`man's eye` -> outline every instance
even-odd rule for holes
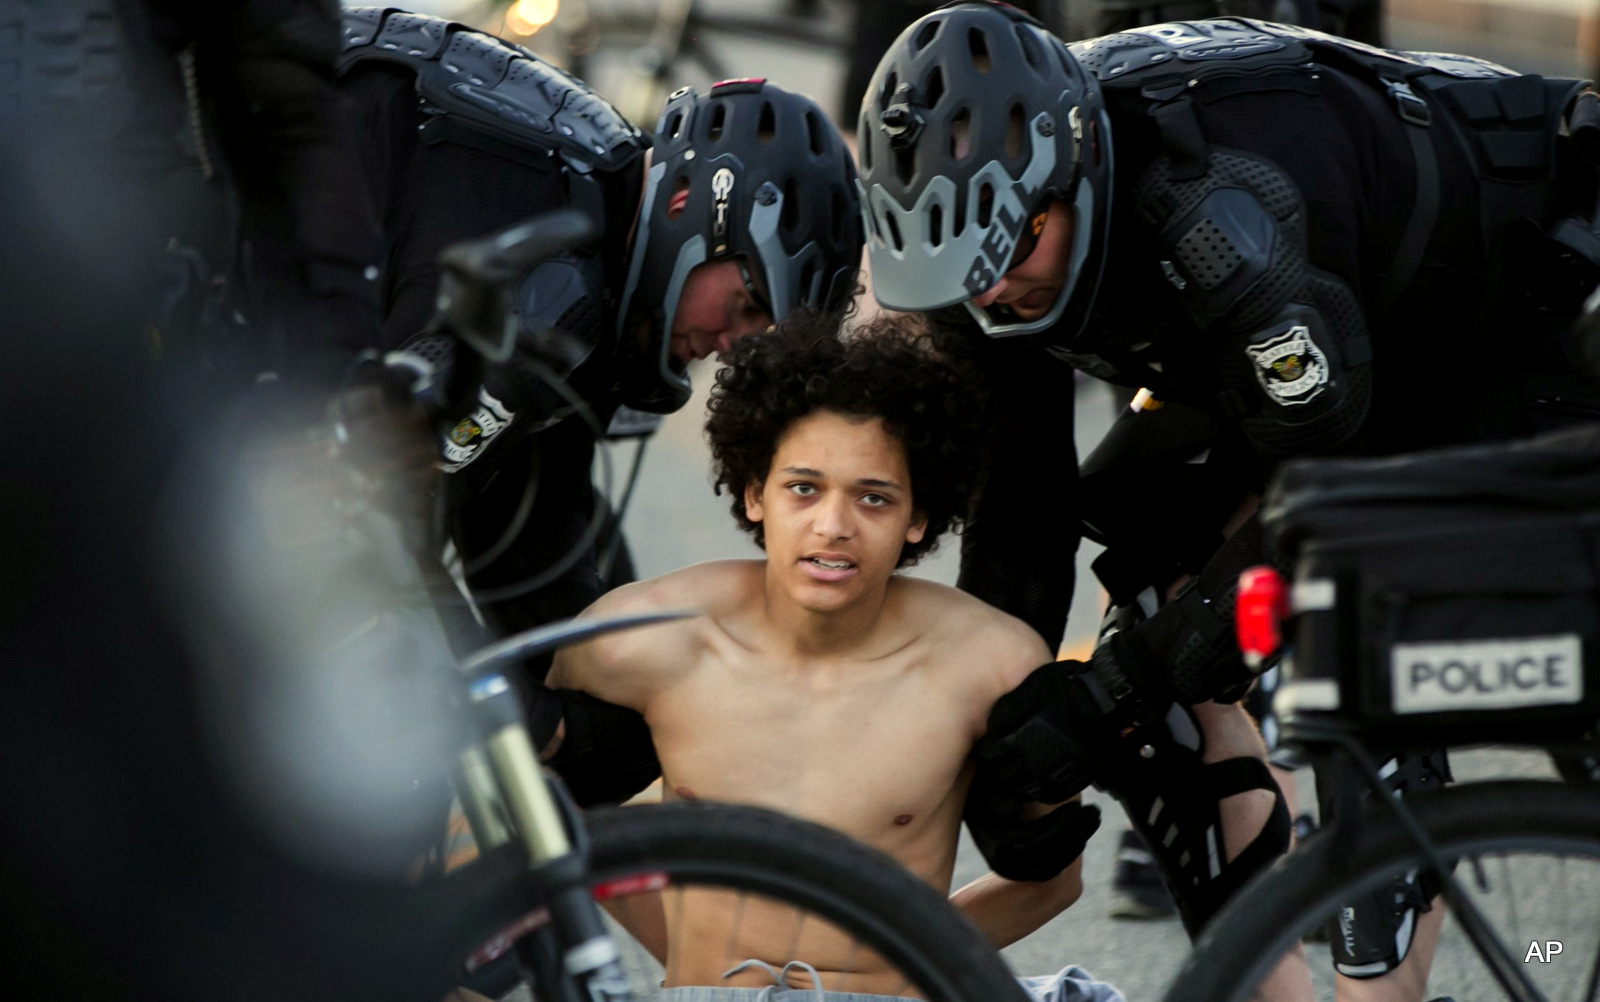
[[[862,496],[862,501],[868,505],[874,507],[881,507],[889,505],[891,503],[890,499],[880,494],[870,493]]]
[[[788,486],[792,493],[801,496],[810,496],[817,493],[817,489],[814,485],[807,483],[795,483]]]

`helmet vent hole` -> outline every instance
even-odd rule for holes
[[[968,31],[968,41],[970,54],[973,67],[980,73],[989,73],[992,68],[992,61],[990,55],[986,35],[979,29],[973,28]]]
[[[1014,28],[1025,59],[1030,67],[1038,73],[1043,59],[1043,54],[1040,50],[1038,41],[1034,34],[1024,26],[1019,24]]]
[[[898,73],[892,69],[886,76],[878,97],[878,104],[880,112],[887,108],[898,86]]]
[[[805,118],[810,149],[814,156],[821,156],[825,153],[823,127],[815,111],[807,110]]]
[[[873,144],[869,130],[869,115],[864,111],[858,128],[859,146],[862,163],[862,169],[870,174],[873,164]]]
[[[674,114],[669,121],[666,132],[669,137],[675,139],[681,137],[684,119],[683,113],[681,111]]]
[[[930,109],[937,106],[945,91],[942,69],[936,66],[930,75],[925,91],[924,104]]]
[[[984,183],[979,190],[977,222],[980,227],[987,228],[992,220],[993,205],[995,192],[992,184]]]
[[[962,108],[951,120],[949,135],[950,141],[950,158],[955,161],[962,161],[971,153],[971,116],[969,108]]]
[[[884,215],[890,241],[896,251],[904,251],[904,242],[895,215],[891,213]]]
[[[780,227],[786,231],[792,231],[799,224],[800,210],[800,200],[797,193],[797,186],[795,178],[791,176],[783,182],[783,203],[780,218]]]
[[[774,106],[768,101],[762,104],[759,116],[757,133],[759,141],[763,143],[769,142],[776,133],[775,116]]]
[[[847,206],[844,194],[836,188],[831,192],[830,233],[831,241],[837,245],[843,240],[847,221]]]
[[[942,25],[942,20],[932,20],[926,24],[918,31],[913,44],[915,51],[919,51],[927,47],[936,37]]]
[[[708,137],[713,142],[720,140],[723,136],[726,119],[726,104],[719,101],[714,108],[709,124]]]
[[[667,204],[666,215],[669,220],[677,220],[683,213],[687,204],[690,188],[690,183],[687,176],[679,176],[675,181]]]
[[[943,244],[943,208],[939,205],[935,204],[928,209],[928,234],[929,244],[936,248]]]
[[[1024,147],[1027,141],[1027,132],[1023,109],[1020,103],[1014,103],[1011,107],[1008,115],[1005,142],[1005,152],[1008,159],[1015,160],[1024,152]]]

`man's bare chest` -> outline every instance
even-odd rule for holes
[[[962,705],[961,694],[915,670],[880,667],[847,677],[763,671],[760,666],[713,664],[651,702],[649,717],[667,781],[678,795],[756,803],[799,814],[845,830],[863,833],[887,825],[920,823],[945,806],[959,779],[971,743],[972,708]]]

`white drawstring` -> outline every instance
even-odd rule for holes
[[[801,961],[790,961],[780,970],[765,962],[757,959],[749,959],[722,973],[721,978],[726,979],[753,966],[761,967],[772,979],[773,984],[763,989],[761,997],[765,1002],[770,1002],[773,992],[778,989],[789,990],[786,979],[791,969],[798,968],[802,969],[810,975],[812,982],[812,990],[817,1002],[825,1002],[820,976],[812,965]]]

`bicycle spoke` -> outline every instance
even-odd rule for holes
[[[730,966],[738,960],[735,955],[738,942],[738,933],[748,898],[747,894],[740,894],[734,911],[734,915],[730,925],[728,941],[725,950]]]
[[[1514,941],[1521,941],[1523,937],[1521,931],[1517,908],[1517,897],[1512,890],[1512,885],[1510,867],[1510,861],[1507,855],[1501,854],[1498,858],[1502,874],[1503,890],[1509,903],[1510,913],[1510,923]]]
[[[674,905],[674,912],[673,919],[669,927],[670,931],[669,937],[674,939],[681,933],[677,931],[682,929],[685,890],[674,886],[663,894],[671,894]],[[673,949],[669,949],[667,969],[665,973],[665,983],[670,985],[677,983],[677,972],[680,956],[680,951]]]
[[[1592,964],[1587,989],[1581,1002],[1596,1002],[1600,997],[1600,936],[1597,936],[1597,941],[1594,960]]]
[[[796,921],[792,938],[786,953],[786,961],[798,958],[801,954],[800,946],[802,933],[807,915],[803,908],[795,907]]]

